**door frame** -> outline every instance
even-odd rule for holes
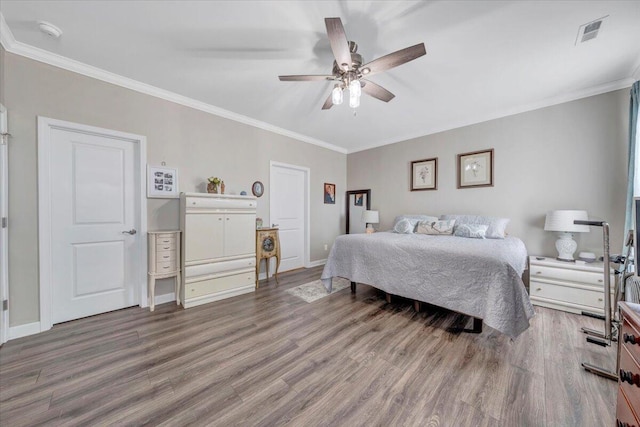
[[[274,216],[273,206],[271,202],[271,192],[273,188],[274,176],[274,168],[292,169],[303,172],[305,181],[304,186],[304,250],[303,264],[305,268],[311,268],[310,261],[310,168],[290,164],[274,161],[270,161],[269,212],[270,223],[273,224],[272,220]]]
[[[135,153],[137,157],[134,161],[137,169],[135,173],[138,184],[136,200],[137,204],[135,216],[138,235],[135,250],[137,260],[132,264],[138,270],[133,272],[133,276],[137,278],[134,288],[137,303],[142,307],[147,307],[147,288],[146,284],[147,246],[146,242],[147,224],[146,177],[146,137],[128,133],[70,122],[38,116],[37,120],[38,172],[38,226],[40,315],[40,332],[45,331],[52,328],[52,290],[51,235],[52,231],[51,216],[51,160],[52,142],[51,133],[52,129],[65,130],[116,139],[129,141],[136,144]]]
[[[0,345],[4,344],[9,339],[9,308],[7,304],[7,310],[3,310],[3,300],[8,302],[9,294],[9,276],[8,271],[9,267],[8,256],[8,224],[4,224],[5,226],[0,225],[0,246],[3,248],[0,251],[0,314],[1,319],[0,326]],[[1,173],[0,180],[0,218],[8,218],[8,142],[10,134],[8,132],[7,109],[0,103],[0,169]]]

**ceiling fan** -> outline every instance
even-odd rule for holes
[[[420,43],[416,45],[399,50],[369,62],[363,65],[363,58],[357,51],[358,46],[354,41],[348,41],[340,18],[325,18],[326,27],[332,51],[335,58],[331,75],[287,75],[279,76],[280,81],[335,81],[336,83],[330,95],[322,107],[323,111],[343,102],[343,91],[349,88],[349,106],[356,109],[360,103],[360,96],[362,92],[387,103],[396,96],[382,87],[364,78],[398,66],[425,55],[426,51],[424,43]]]

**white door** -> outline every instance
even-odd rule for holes
[[[7,112],[4,106],[0,103],[0,219],[2,222],[0,225],[0,345],[8,340],[8,322],[9,320],[8,307],[5,311],[2,302],[8,299],[8,221],[8,139]]]
[[[136,305],[138,301],[135,286],[137,282],[135,274],[139,262],[136,251],[138,239],[143,239],[145,235],[136,230],[136,198],[139,187],[137,178],[136,149],[135,142],[97,134],[92,134],[69,129],[52,128],[50,134],[51,145],[49,174],[51,198],[51,322],[57,323]]]
[[[306,215],[308,179],[308,169],[294,166],[272,163],[271,167],[270,192],[270,219],[272,224],[278,224],[282,259],[280,265],[279,272],[300,268],[305,266],[306,236]]]

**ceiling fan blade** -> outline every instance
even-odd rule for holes
[[[398,66],[413,60],[426,54],[426,49],[424,43],[422,43],[402,49],[384,56],[376,59],[360,67],[364,75],[369,76]],[[369,72],[364,72],[365,69],[369,69]]]
[[[382,87],[370,81],[366,80],[362,80],[362,91],[367,94],[382,101],[387,102],[393,99],[395,95]]]
[[[322,110],[326,110],[330,109],[333,105],[332,99],[332,95],[330,94],[323,105]]]
[[[333,80],[336,78],[332,75],[285,75],[283,76],[279,76],[279,81],[322,81]]]
[[[336,62],[341,69],[345,70],[345,63],[346,65],[346,69],[352,69],[352,60],[348,41],[340,18],[325,18],[326,27],[332,51],[336,60]]]

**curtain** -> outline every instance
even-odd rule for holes
[[[640,96],[640,81],[636,81],[631,88],[629,126],[629,138],[628,161],[628,179],[625,220],[625,229],[623,237],[625,241],[629,230],[633,227],[632,209],[634,193],[634,186],[636,166],[636,151],[638,115]],[[635,257],[638,258],[638,253]]]

